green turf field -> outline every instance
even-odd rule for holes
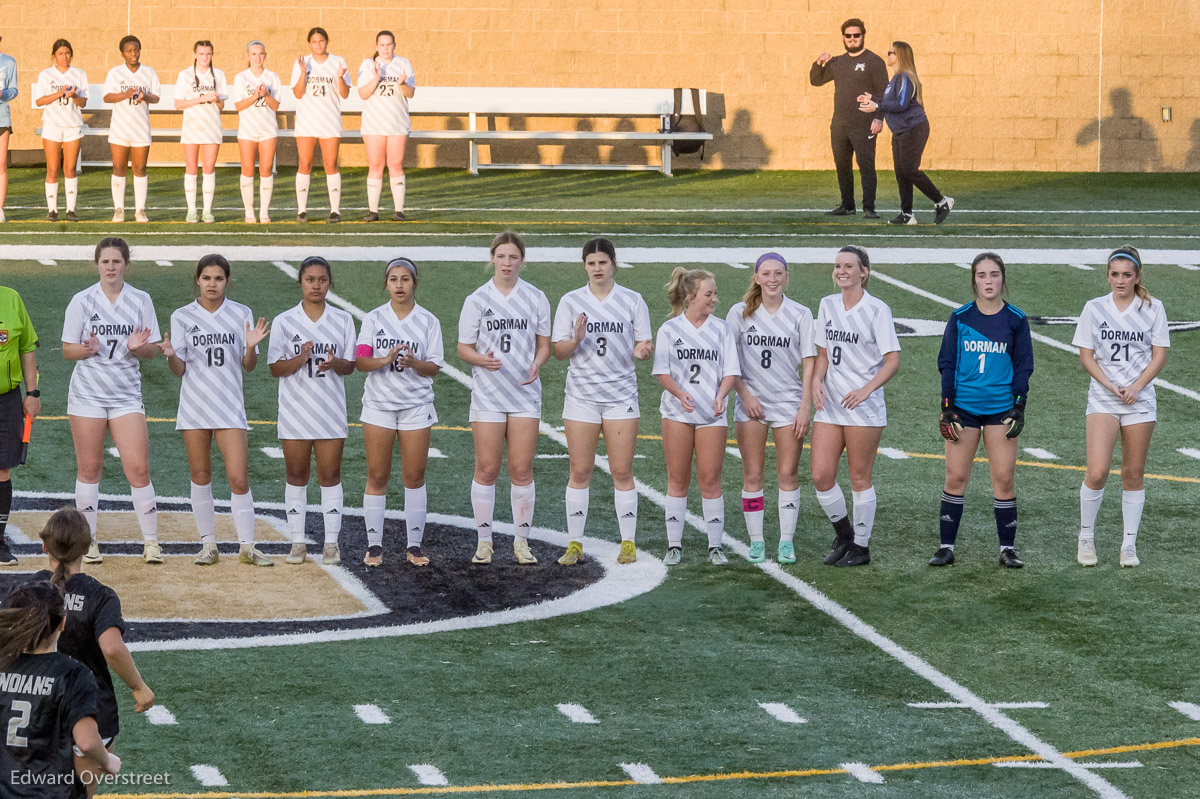
[[[329,257],[342,307],[366,311],[385,301],[379,273],[389,254],[411,254],[422,267],[417,299],[441,319],[450,365],[462,300],[486,279],[487,242],[501,228],[519,229],[531,248],[524,276],[552,301],[586,282],[575,253],[587,237],[611,235],[624,265],[616,279],[646,296],[656,328],[669,311],[662,288],[675,263],[703,266],[715,272],[723,314],[744,292],[755,256],[782,248],[792,263],[789,295],[812,308],[834,288],[829,274],[836,247],[852,241],[868,247],[877,268],[870,286],[900,320],[941,321],[971,294],[964,262],[981,249],[997,249],[1009,262],[1010,299],[1033,317],[1074,317],[1088,299],[1106,292],[1102,259],[1116,245],[1132,241],[1148,256],[1144,280],[1175,322],[1195,323],[1173,333],[1151,453],[1138,569],[1118,569],[1120,483],[1112,480],[1096,527],[1100,566],[1085,571],[1074,563],[1087,377],[1069,346],[1073,325],[1037,325],[1033,380],[1018,472],[1021,572],[998,567],[986,464],[976,466],[954,568],[933,570],[924,563],[937,547],[937,505],[944,474],[937,424],[937,336],[904,336],[900,373],[886,388],[890,417],[874,475],[879,504],[870,567],[837,571],[820,565],[831,531],[805,479],[795,566],[708,565],[701,532],[688,528],[684,564],[630,599],[580,613],[422,635],[189,651],[143,646],[136,662],[177,724],[153,724],[135,714],[123,687],[120,753],[130,773],[171,773],[170,788],[113,787],[124,796],[381,796],[503,792],[559,796],[1200,797],[1200,668],[1196,656],[1197,502],[1200,456],[1200,274],[1200,183],[1185,175],[935,174],[958,204],[948,223],[899,229],[820,215],[837,201],[832,173],[504,174],[473,178],[440,169],[409,174],[409,224],[295,224],[289,176],[280,175],[270,228],[242,225],[234,171],[219,172],[218,226],[185,226],[182,207],[180,170],[152,171],[150,225],[42,222],[40,170],[13,170],[0,244],[0,282],[21,291],[40,334],[43,407],[28,465],[14,473],[15,489],[65,495],[74,485],[73,455],[65,416],[68,369],[57,340],[69,296],[96,281],[87,255],[101,235],[127,235],[136,261],[128,281],[153,295],[160,323],[194,297],[190,276],[199,254],[225,251],[235,266],[229,296],[269,319],[300,301],[288,271],[307,253]],[[430,512],[470,519],[469,390],[447,370],[436,381],[438,414],[428,475]],[[188,496],[183,446],[172,422],[179,384],[161,358],[142,366],[153,480],[161,498]],[[545,432],[535,465],[538,526],[562,531],[566,465],[560,427],[565,365],[553,360],[543,370]],[[666,549],[659,501],[665,488],[654,379],[641,365],[640,568]],[[253,491],[264,507],[283,500],[283,464],[274,457],[275,386],[264,360],[246,379]],[[608,476],[596,471],[587,535],[619,541]],[[740,461],[731,453],[725,464],[727,539],[744,555]],[[348,509],[359,507],[365,474],[360,430],[352,426],[342,475]],[[107,220],[108,175],[94,169],[83,176],[80,211],[83,219]],[[346,170],[344,219],[361,217],[364,174]],[[107,459],[102,493],[127,494],[117,459]],[[767,552],[776,541],[774,486],[768,476]],[[347,378],[351,422],[356,421],[363,378]],[[895,188],[881,174],[881,214],[895,213]],[[402,552],[399,522],[384,542],[390,558]],[[319,220],[324,194],[315,179],[309,216]],[[510,518],[502,478],[496,518]],[[543,558],[537,573],[561,571],[552,556]],[[918,218],[932,220],[927,203],[918,199]],[[403,500],[396,474],[391,508]]]

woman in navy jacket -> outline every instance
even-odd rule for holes
[[[913,187],[915,186],[935,203],[935,223],[940,224],[946,219],[954,205],[954,199],[943,195],[919,167],[930,129],[923,105],[922,87],[916,71],[912,48],[905,42],[895,41],[887,54],[887,64],[893,71],[893,76],[882,97],[874,98],[869,93],[858,96],[860,111],[870,114],[882,109],[891,132],[894,168],[899,188],[901,211],[889,224],[918,224],[913,212]]]

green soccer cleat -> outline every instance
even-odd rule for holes
[[[215,542],[206,542],[202,544],[201,549],[194,560],[194,564],[203,566],[216,564],[219,560],[219,554],[217,546]]]
[[[674,547],[669,547],[663,561],[665,565],[670,566],[679,565],[682,560],[682,552],[681,547],[673,546]]]
[[[276,565],[262,553],[251,545],[243,545],[239,551],[238,562],[242,564],[264,567],[271,567]]]
[[[577,541],[570,541],[565,552],[558,560],[559,565],[576,565],[583,560],[583,552],[582,543]]]
[[[306,545],[304,542],[297,542],[292,544],[290,551],[285,560],[285,564],[296,565],[303,564],[306,560],[307,556]]]
[[[757,540],[750,543],[749,552],[747,559],[750,563],[758,564],[766,561],[765,542],[761,540]]]
[[[793,542],[788,541],[784,541],[779,544],[777,552],[777,559],[780,564],[792,564],[796,563],[796,559]]]
[[[617,564],[628,564],[636,562],[637,558],[635,542],[631,540],[624,540],[621,544],[621,548],[617,560]]]

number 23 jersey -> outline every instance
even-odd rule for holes
[[[310,440],[346,438],[348,433],[346,398],[343,377],[331,369],[319,371],[318,367],[331,358],[353,359],[356,336],[354,322],[349,313],[327,305],[322,316],[315,322],[308,318],[302,303],[274,318],[269,340],[268,361],[272,363],[297,357],[306,341],[313,342],[311,354],[296,372],[279,379],[278,398],[278,438],[283,439]]]
[[[814,421],[845,426],[881,427],[886,425],[886,408],[883,387],[878,388],[852,411],[841,406],[841,400],[850,392],[861,388],[875,377],[883,366],[885,354],[900,351],[890,306],[865,291],[859,302],[846,310],[840,293],[825,296],[821,301],[816,322],[817,346],[826,350],[828,362],[823,384],[825,392],[824,409],[814,414]]]
[[[186,364],[181,386],[176,422],[176,430],[194,429],[209,430],[233,428],[248,429],[243,392],[243,357],[246,352],[246,325],[253,325],[252,313],[247,306],[225,299],[215,312],[209,312],[196,301],[175,311],[171,317],[170,331],[171,341],[177,357]]]
[[[1153,346],[1170,347],[1168,324],[1164,306],[1157,297],[1146,303],[1136,296],[1123,312],[1118,309],[1111,293],[1088,301],[1082,312],[1072,342],[1075,346],[1093,350],[1097,364],[1112,383],[1122,387],[1131,385],[1150,364]],[[1089,386],[1088,410],[1121,415],[1138,410],[1137,406],[1127,406],[1093,378]],[[1152,383],[1143,389],[1138,398],[1138,406],[1145,402],[1151,409],[1156,407],[1155,389]]]

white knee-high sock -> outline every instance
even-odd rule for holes
[[[254,506],[252,493],[249,489],[245,494],[231,494],[231,512],[239,544],[245,546],[253,545],[255,538],[255,523]]]
[[[702,498],[702,505],[709,548],[722,546],[723,540],[725,513],[723,495],[713,498]]]
[[[638,516],[638,495],[636,489],[624,490],[614,489],[614,502],[622,541],[635,541]]]
[[[364,520],[368,542],[368,546],[377,546],[382,545],[386,504],[386,496],[365,494],[363,500]]]
[[[110,181],[110,187],[112,200],[114,209],[123,209],[125,205],[126,177],[113,175]]]
[[[751,541],[763,541],[764,511],[764,492],[760,490],[750,492],[743,490],[741,495],[744,519],[748,535]]]
[[[423,485],[414,489],[405,488],[405,505],[404,509],[407,535],[407,546],[412,547],[421,545],[426,524],[427,508],[427,487]]]
[[[99,484],[84,483],[77,480],[75,486],[75,500],[77,509],[84,515],[88,522],[92,540],[96,541],[98,509]]]
[[[326,544],[337,543],[342,525],[342,517],[344,501],[342,485],[340,483],[333,486],[321,486],[321,497],[324,528],[324,540]]]
[[[51,183],[47,182],[45,185],[45,194],[48,211],[57,211],[57,206],[58,194],[59,186],[58,182]]]
[[[877,502],[875,489],[872,486],[862,491],[852,491],[854,511],[854,544],[863,547],[867,547],[873,530]]]
[[[391,177],[389,182],[395,210],[403,212],[405,204],[406,186],[405,175],[397,177]]]
[[[327,190],[330,206],[331,213],[340,213],[341,189],[342,182],[340,173],[328,174],[327,172],[326,177]]]
[[[1136,543],[1145,502],[1145,490],[1123,491],[1122,502],[1123,530],[1123,546],[1135,545]]]
[[[200,540],[206,543],[215,543],[215,516],[214,503],[211,483],[205,484],[197,484],[193,482],[190,486],[191,503],[194,517]]]
[[[381,178],[367,178],[366,182],[367,188],[369,212],[378,213],[383,181]]]
[[[203,212],[206,214],[211,214],[215,193],[216,181],[215,172],[213,173],[204,173],[202,177]]]
[[[148,542],[157,541],[157,512],[155,491],[152,482],[143,487],[131,487],[132,502],[144,540]]]
[[[301,543],[305,541],[308,486],[296,486],[289,484],[285,484],[285,501],[288,530],[293,543]]]
[[[793,491],[785,491],[781,489],[778,493],[778,514],[780,530],[780,542],[793,542],[797,524],[801,493],[799,488]]]
[[[67,212],[75,211],[78,192],[78,177],[74,178],[65,178],[65,208]]]
[[[148,175],[139,177],[135,175],[133,179],[135,206],[135,210],[145,211],[148,192]]]
[[[495,498],[495,485],[482,485],[472,480],[470,494],[475,524],[477,529],[478,542],[492,542]]]
[[[1081,523],[1079,535],[1079,540],[1094,540],[1094,530],[1095,520],[1099,511],[1104,493],[1104,489],[1095,490],[1088,488],[1085,483],[1080,490],[1080,509]]]
[[[531,530],[535,507],[536,495],[535,483],[532,482],[526,486],[510,485],[510,506],[512,512],[515,538],[522,541],[527,540]]]
[[[311,174],[297,173],[295,179],[295,187],[298,209],[298,213],[306,213],[311,179]]]
[[[269,210],[272,200],[274,179],[273,175],[268,177],[260,177],[259,200],[259,211],[260,217],[265,216],[269,216]]]
[[[847,507],[844,494],[836,482],[833,487],[827,491],[817,491],[816,495],[819,504],[831,522],[836,522],[847,517]]]
[[[589,488],[574,488],[567,486],[565,493],[565,507],[567,518],[567,526],[570,541],[576,542],[581,541],[585,528],[589,509],[590,493]]]
[[[254,215],[253,201],[254,176],[241,175],[239,179],[239,186],[244,209],[245,216],[249,217]]]
[[[682,543],[682,538],[687,512],[687,496],[678,497],[667,494],[665,512],[665,520],[668,543],[668,547],[680,547]]]
[[[185,201],[189,215],[196,212],[197,187],[198,175],[185,173],[184,178],[184,187]]]

